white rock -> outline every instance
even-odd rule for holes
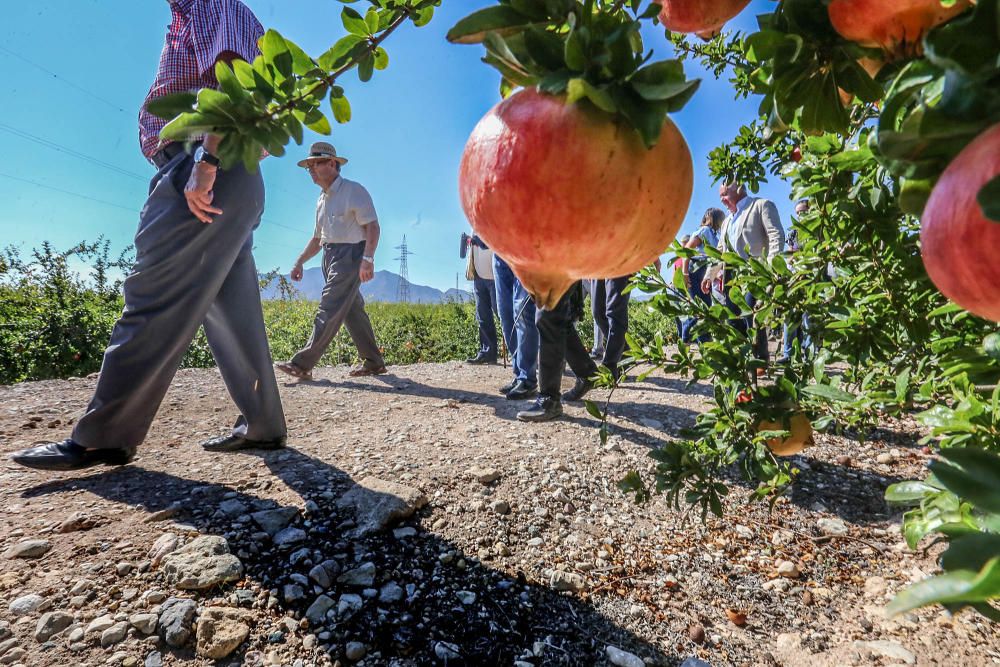
[[[645,667],[644,661],[636,655],[625,651],[614,646],[608,645],[605,650],[608,660],[614,665],[618,667]]]

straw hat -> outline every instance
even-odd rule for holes
[[[349,159],[342,157],[338,157],[334,146],[326,142],[316,142],[311,145],[309,156],[297,163],[299,167],[306,168],[312,161],[333,159],[341,165],[346,164]]]

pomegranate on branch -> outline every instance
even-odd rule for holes
[[[636,129],[618,117],[587,104],[567,103],[564,96],[546,95],[530,87],[513,94],[490,110],[474,129],[465,148],[460,167],[460,197],[465,212],[477,234],[508,263],[539,306],[553,307],[574,281],[584,278],[612,278],[632,273],[653,262],[673,240],[687,210],[693,188],[693,166],[689,150],[677,127],[665,116],[658,143],[647,149]]]
[[[945,296],[972,313],[991,320],[1000,321],[1000,223],[986,218],[977,197],[983,187],[1000,174],[1000,123],[980,134],[950,163],[934,187],[921,218],[921,253],[925,267],[931,279]]]
[[[660,22],[672,32],[687,33],[694,33],[703,38],[708,39],[718,33],[726,22],[738,15],[748,4],[750,0],[662,0],[662,9],[659,15]]]
[[[932,28],[947,21],[963,12],[974,4],[971,0],[957,0],[948,8],[939,0],[831,0],[828,9],[830,20],[835,30],[842,36],[863,46],[882,48],[891,57],[909,57],[920,53],[922,36]]]

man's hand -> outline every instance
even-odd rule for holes
[[[289,276],[292,281],[301,281],[303,277],[303,267],[301,263],[297,263],[292,269]]]
[[[704,294],[711,294],[712,279],[708,278],[704,278],[701,283],[701,289]]]
[[[359,276],[362,283],[372,280],[374,276],[374,268],[373,264],[363,259],[361,262],[359,270]]]
[[[184,190],[184,194],[191,212],[202,222],[207,224],[213,221],[211,216],[224,213],[221,209],[211,205],[214,197],[212,189],[216,178],[217,167],[203,163],[196,163],[193,168]]]

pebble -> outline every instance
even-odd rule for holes
[[[44,642],[54,635],[64,630],[72,624],[74,620],[73,615],[67,612],[61,611],[55,611],[44,613],[37,623],[34,635],[35,639],[39,642]]]
[[[29,594],[18,598],[9,604],[9,611],[16,616],[21,616],[34,613],[40,610],[46,601],[42,596],[35,594]]]
[[[607,645],[605,651],[606,655],[610,663],[618,667],[645,667],[644,661],[637,656],[612,645]]]
[[[290,527],[281,530],[273,537],[274,545],[287,548],[295,544],[305,541],[307,536],[304,530],[294,527]]]
[[[147,613],[142,614],[134,614],[129,617],[129,623],[143,634],[148,635],[153,634],[156,630],[158,622],[158,618],[155,614]]]
[[[7,550],[5,557],[9,559],[21,558],[22,559],[33,559],[41,557],[49,551],[52,547],[52,543],[47,540],[41,539],[30,539],[21,541]]]
[[[587,588],[586,580],[579,574],[560,571],[553,571],[550,576],[549,580],[549,584],[554,590],[561,591],[581,591]]]
[[[801,573],[798,567],[790,561],[782,560],[777,563],[777,574],[781,577],[791,579],[795,579],[799,577]]]
[[[688,629],[688,636],[691,641],[697,644],[702,644],[705,640],[705,630],[703,626],[699,624],[691,624]]]
[[[402,599],[404,595],[403,589],[395,582],[389,582],[384,584],[379,592],[379,600],[383,602],[396,602]]]
[[[367,652],[366,646],[363,643],[354,641],[355,642],[348,642],[345,647],[345,655],[346,659],[352,662],[356,662],[364,658]]]
[[[874,654],[898,661],[908,665],[915,664],[916,658],[914,654],[897,642],[884,640],[876,641],[854,641],[854,647],[862,649],[866,649]]]
[[[102,633],[100,639],[101,646],[104,648],[119,643],[124,640],[128,632],[129,624],[123,621],[115,624]]]
[[[321,564],[320,564],[313,567],[309,572],[309,578],[319,586],[324,589],[326,589],[330,587],[332,583],[330,575],[325,567]]]
[[[461,659],[461,654],[458,645],[447,642],[440,641],[434,644],[435,655],[441,660],[445,661]]]
[[[144,662],[144,667],[162,667],[163,663],[161,654],[157,651],[153,651],[147,655]]]
[[[373,583],[376,570],[375,564],[371,562],[366,562],[356,568],[346,571],[337,578],[337,581],[346,585],[368,587]]]
[[[884,597],[887,591],[887,582],[883,577],[877,576],[867,578],[864,585],[864,593],[865,597],[878,599]]]
[[[817,523],[817,527],[821,534],[829,536],[843,536],[848,534],[848,528],[845,522],[839,519],[829,518],[821,518]]]
[[[190,639],[192,632],[192,622],[198,606],[193,600],[178,598],[169,598],[162,605],[158,620],[158,624],[161,635],[169,646],[180,648]]]
[[[494,512],[501,515],[505,515],[509,514],[511,510],[510,506],[508,502],[503,500],[496,500],[489,504],[490,509]]]
[[[315,625],[322,623],[326,616],[327,612],[335,606],[334,600],[326,595],[319,595],[307,610],[305,614],[307,619]]]
[[[501,474],[499,471],[494,468],[476,467],[468,470],[467,475],[481,484],[486,485],[493,483],[500,478]]]

